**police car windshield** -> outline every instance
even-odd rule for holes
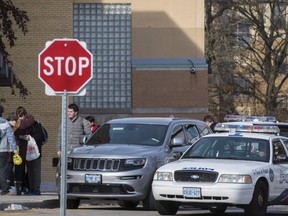
[[[200,158],[211,159],[228,159],[243,160],[269,162],[269,141],[261,139],[254,138],[236,137],[225,137],[205,137],[201,139],[188,149],[185,153],[181,158],[182,159]]]
[[[85,143],[86,145],[105,144],[109,143],[110,144],[127,144],[144,145],[157,146],[162,145],[166,133],[167,127],[166,125],[142,124],[126,123],[128,124],[106,124],[97,130],[89,140]]]

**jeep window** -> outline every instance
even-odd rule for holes
[[[187,134],[187,138],[190,144],[192,144],[200,137],[199,134],[199,133],[196,126],[194,125],[185,125],[185,127],[188,133]]]
[[[171,143],[173,143],[177,145],[186,145],[187,143],[183,129],[182,125],[176,125],[173,129],[173,131],[171,137]]]
[[[112,144],[125,144],[148,145],[156,145],[154,146],[162,145],[167,129],[166,125],[142,124],[134,124],[131,123],[127,124],[106,124],[97,130],[89,140],[85,143],[86,145],[103,144],[109,143]]]
[[[211,132],[211,131],[209,127],[201,125],[197,125],[199,132],[202,138],[202,136],[212,133]]]

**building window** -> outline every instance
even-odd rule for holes
[[[93,55],[93,78],[86,86],[86,96],[74,97],[74,101],[82,108],[93,109],[112,109],[131,108],[131,41],[131,4],[73,4],[73,37],[79,40],[86,42],[88,48]]]

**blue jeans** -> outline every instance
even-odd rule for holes
[[[3,191],[5,191],[9,190],[9,185],[6,178],[6,169],[7,169],[9,153],[7,152],[0,152],[0,186]]]

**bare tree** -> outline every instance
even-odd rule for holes
[[[13,77],[13,81],[11,85],[12,94],[16,94],[15,90],[17,89],[19,90],[19,94],[23,99],[31,93],[28,90],[19,79],[15,74],[13,70],[13,62],[9,58],[9,54],[6,48],[7,44],[10,48],[15,46],[16,37],[13,29],[15,25],[20,28],[24,35],[28,32],[27,25],[28,21],[29,23],[29,18],[26,11],[21,10],[14,5],[11,0],[1,0],[0,3],[0,53],[3,57],[4,62],[7,64],[9,72]],[[4,99],[0,99],[3,101]]]
[[[212,112],[221,117],[226,114],[236,113],[239,112],[239,107],[249,107],[249,114],[256,115],[273,115],[282,118],[283,104],[283,100],[286,100],[287,80],[288,75],[286,67],[287,55],[287,40],[286,13],[287,5],[286,1],[276,0],[265,1],[261,0],[235,0],[219,1],[205,0],[206,17],[205,28],[207,37],[206,40],[206,56],[211,64],[213,80],[212,89],[213,94],[210,92],[212,107]]]

